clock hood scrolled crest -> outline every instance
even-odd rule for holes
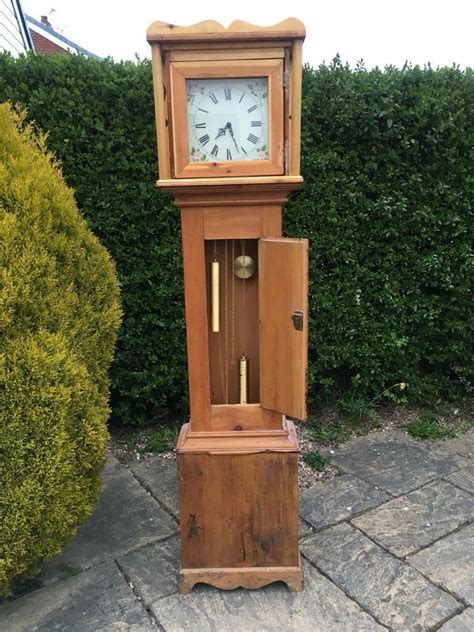
[[[305,26],[298,18],[290,17],[279,23],[269,26],[254,25],[245,21],[235,20],[226,28],[216,20],[206,20],[190,26],[180,26],[161,21],[154,21],[147,30],[147,42],[173,41],[180,42],[195,42],[209,39],[210,34],[214,41],[253,40],[304,39],[306,34]]]

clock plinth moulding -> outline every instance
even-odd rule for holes
[[[220,588],[257,588],[275,581],[285,581],[291,590],[302,590],[303,579],[298,546],[298,443],[293,422],[286,418],[306,418],[307,325],[307,240],[282,238],[281,210],[290,192],[301,184],[300,170],[301,49],[306,30],[299,20],[291,18],[272,27],[260,27],[236,20],[227,28],[211,20],[186,28],[155,21],[146,32],[152,51],[159,166],[158,187],[172,195],[181,212],[190,406],[190,421],[182,427],[177,446],[181,540],[180,593],[190,592],[196,583],[204,582]]]

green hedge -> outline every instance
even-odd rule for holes
[[[302,168],[306,184],[285,209],[285,230],[290,234],[306,236],[311,239],[310,285],[312,327],[310,337],[310,385],[323,384],[328,390],[354,388],[369,397],[396,382],[409,382],[409,393],[425,403],[472,393],[473,362],[472,351],[473,330],[472,305],[473,254],[472,193],[474,80],[471,69],[393,69],[366,71],[362,68],[352,72],[336,60],[331,66],[304,72]]]
[[[77,209],[72,192],[64,183],[59,169],[45,149],[44,139],[37,136],[6,103],[0,106],[0,487],[0,594],[8,593],[11,579],[20,575],[33,573],[44,560],[56,556],[72,538],[78,524],[91,514],[98,499],[101,467],[104,461],[107,430],[109,382],[107,372],[111,362],[120,318],[119,289],[112,262],[108,254],[87,228]]]
[[[311,310],[309,394],[311,402],[352,388],[368,396],[397,381],[409,382],[411,395],[426,401],[460,396],[469,391],[470,371],[470,243],[470,150],[472,139],[473,80],[471,70],[415,68],[352,71],[336,61],[330,66],[304,70],[302,165],[306,185],[291,198],[284,212],[285,234],[311,238],[310,270]],[[49,132],[48,144],[62,160],[66,181],[76,189],[79,206],[92,228],[115,258],[123,290],[124,319],[112,372],[114,416],[122,421],[137,424],[158,418],[171,409],[184,409],[187,400],[179,215],[168,199],[155,189],[156,167],[154,116],[150,63],[99,62],[71,56],[13,58],[0,56],[0,98],[21,102],[41,127]]]

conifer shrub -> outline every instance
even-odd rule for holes
[[[34,574],[42,562],[58,554],[74,535],[77,525],[91,514],[97,502],[100,484],[100,471],[105,457],[106,423],[109,413],[108,399],[109,383],[107,372],[111,363],[120,319],[119,288],[112,260],[78,213],[72,190],[64,183],[59,166],[45,147],[45,138],[24,122],[24,115],[5,103],[0,105],[0,512],[0,594],[8,594],[12,578]]]

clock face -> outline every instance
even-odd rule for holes
[[[242,78],[222,79],[186,79],[189,157],[190,162],[255,161],[269,159],[268,135],[268,78]]]

